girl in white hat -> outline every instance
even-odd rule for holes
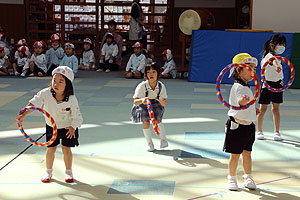
[[[142,45],[140,42],[136,42],[132,47],[134,48],[134,52],[129,59],[125,71],[125,78],[137,78],[139,79],[144,77],[144,73],[146,65],[146,60],[147,62],[146,56],[142,53],[143,49]]]
[[[173,55],[170,49],[166,49],[162,54],[165,62],[164,66],[162,68],[162,78],[176,78],[177,70],[176,63],[174,62]]]
[[[60,66],[67,66],[73,70],[75,76],[75,78],[78,70],[78,58],[74,55],[75,47],[72,43],[65,43],[65,55],[61,61],[60,64]]]
[[[95,58],[93,50],[93,44],[91,39],[89,38],[85,38],[83,42],[83,47],[82,54],[80,59],[80,63],[78,67],[78,69],[87,70],[93,70],[95,67]]]
[[[45,183],[51,181],[53,169],[52,170],[56,150],[58,144],[62,143],[62,149],[66,169],[65,172],[65,182],[73,182],[74,180],[72,170],[72,153],[71,148],[79,145],[78,139],[79,137],[78,129],[81,125],[83,121],[77,99],[74,93],[72,82],[74,78],[74,73],[68,66],[60,66],[52,71],[52,81],[50,87],[41,90],[30,100],[28,106],[42,107],[53,117],[58,129],[58,134],[56,140],[51,145],[47,147],[46,158],[46,169],[45,174],[42,178],[41,181]],[[49,119],[45,116],[46,126],[46,140],[49,141],[53,135],[53,129],[52,124]],[[21,123],[24,119],[31,111],[27,110],[22,115],[12,119]]]

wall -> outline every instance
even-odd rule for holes
[[[175,7],[181,7],[198,8],[234,8],[235,6],[235,0],[175,0]]]
[[[0,25],[3,29],[6,35],[7,40],[10,44],[12,38],[13,39],[15,44],[19,39],[24,38],[25,38],[26,34],[25,15],[25,7],[23,3],[23,0],[18,0],[6,1],[0,0]],[[5,2],[9,2],[9,4],[7,3],[3,3]]]
[[[278,32],[300,32],[300,24],[299,22],[300,18],[300,14],[299,10],[300,6],[300,0],[253,0],[252,23],[252,29],[271,30]]]

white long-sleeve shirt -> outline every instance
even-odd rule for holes
[[[128,62],[126,67],[126,71],[136,72],[135,71],[137,70],[143,73],[144,73],[146,65],[146,58],[144,54],[139,54],[141,55],[137,56],[134,54],[132,54]]]
[[[80,127],[83,121],[83,120],[78,103],[76,96],[74,95],[69,96],[69,97],[68,101],[58,102],[56,100],[53,96],[50,88],[45,88],[38,92],[29,102],[33,104],[34,106],[39,107],[43,107],[50,115],[54,120],[56,124],[58,129],[67,128],[65,127],[71,126],[75,129]],[[45,118],[46,124],[52,127],[52,124],[50,120],[45,116]]]
[[[105,60],[109,60],[110,56],[112,56],[116,58],[116,57],[118,54],[118,48],[117,44],[113,44],[107,45],[109,44],[105,43],[102,48],[101,51],[101,55],[105,56]]]

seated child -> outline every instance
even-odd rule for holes
[[[142,55],[142,45],[140,42],[136,42],[132,47],[134,48],[134,52],[131,56],[127,64],[125,74],[125,78],[137,78],[139,79],[144,77],[144,72],[146,64],[146,57],[143,53]]]
[[[95,68],[95,58],[93,50],[93,46],[92,42],[90,38],[85,38],[83,42],[84,42],[83,48],[82,55],[80,59],[80,63],[78,67],[78,69],[87,70],[91,70]]]
[[[162,70],[161,77],[164,78],[171,78],[175,79],[176,78],[177,70],[176,65],[174,61],[172,53],[170,49],[166,49],[162,54],[165,62],[163,68],[162,66]]]
[[[60,63],[63,58],[65,53],[64,52],[63,48],[60,47],[60,37],[58,33],[51,35],[51,41],[52,47],[48,50],[46,52],[47,64],[48,69],[47,74],[48,76],[52,76],[52,71],[59,66]]]
[[[33,44],[34,49],[34,53],[29,60],[25,65],[23,69],[24,69],[23,74],[20,75],[24,76],[22,75],[37,76],[42,77],[46,75],[47,71],[47,63],[45,54],[43,52],[43,45],[41,41],[38,41]]]
[[[67,66],[73,70],[75,76],[75,78],[78,70],[78,58],[74,55],[75,47],[72,43],[66,43],[65,46],[65,53],[66,53],[62,60],[61,59],[60,66]]]
[[[13,63],[13,68],[15,76],[18,76],[24,72],[24,69],[23,69],[25,65],[26,64],[28,63],[28,59],[26,53],[27,52],[29,51],[28,47],[24,46],[20,46],[16,52],[18,52],[18,57],[17,55],[16,61],[17,62]],[[24,73],[23,76],[25,75]]]
[[[8,70],[9,63],[8,58],[5,54],[5,48],[4,46],[0,46],[0,76],[5,76],[9,75]]]
[[[111,33],[107,33],[109,34],[106,34],[106,40],[101,50],[100,63],[100,69],[97,71],[102,71],[109,72],[113,70],[118,70],[119,66],[115,64],[116,58],[116,57],[118,54],[118,47],[116,43],[113,38],[113,36]]]

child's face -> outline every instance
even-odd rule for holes
[[[242,79],[248,82],[252,80],[253,80],[255,72],[256,72],[256,65],[251,63],[246,63],[247,65],[251,67],[251,72],[247,69],[246,68],[242,68],[239,74]]]
[[[57,41],[52,41],[52,47],[58,47],[59,46],[59,42]]]
[[[149,69],[151,70],[146,71],[146,76],[149,82],[153,82],[157,81],[158,77],[158,75],[157,71],[152,68]]]
[[[115,26],[113,25],[109,25],[108,27],[108,31],[112,33],[115,32]]]
[[[18,51],[18,54],[20,58],[23,58],[23,54],[22,51]]]
[[[166,61],[167,61],[167,59],[166,55],[163,55],[163,60]]]
[[[90,48],[90,44],[86,43],[85,43],[83,47],[85,51],[88,51]]]
[[[107,44],[111,44],[112,42],[112,38],[106,38],[106,40]]]
[[[41,54],[43,50],[42,47],[35,47],[34,50],[35,53],[39,55],[40,54]]]
[[[2,59],[5,55],[5,54],[4,50],[0,50],[0,56]]]
[[[65,50],[67,55],[70,56],[73,54],[73,50],[72,47],[66,47]]]
[[[134,51],[135,55],[139,56],[141,53],[141,48],[137,47],[133,49],[135,50]]]
[[[56,93],[59,94],[63,94],[65,90],[66,84],[65,77],[64,79],[63,75],[59,74],[54,74],[52,80],[51,86]]]

